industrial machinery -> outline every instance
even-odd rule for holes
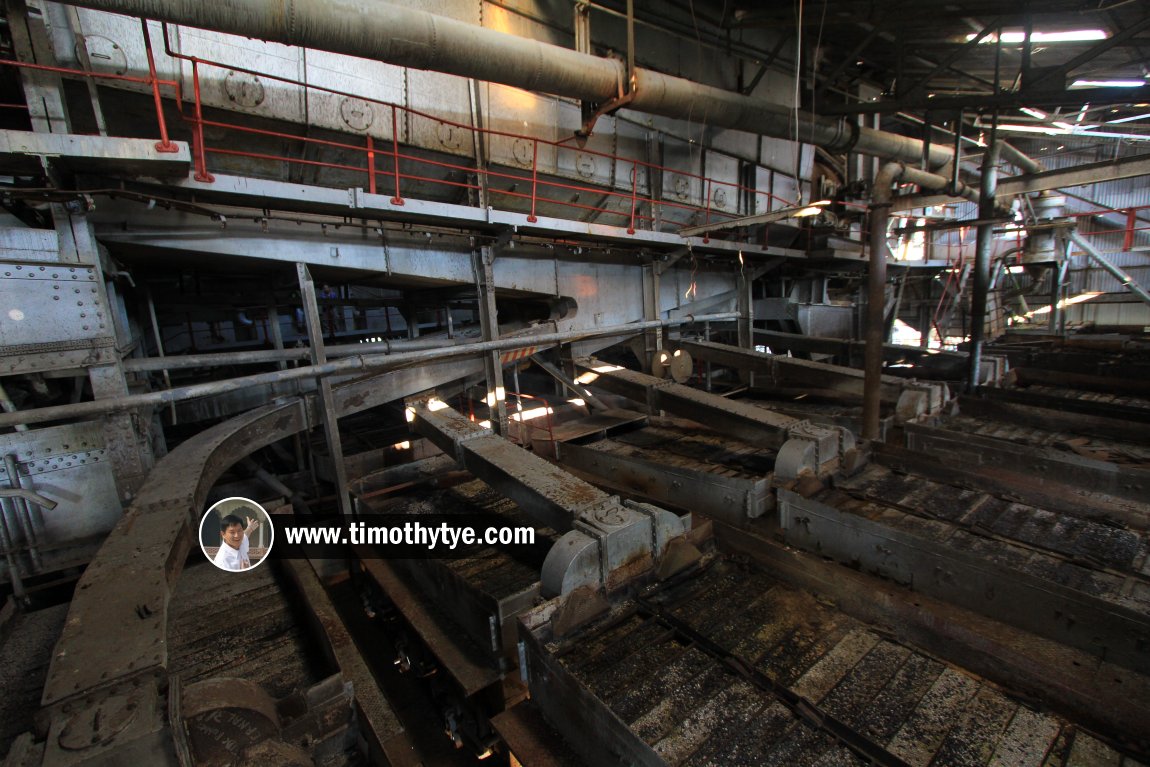
[[[0,35],[0,561],[0,763],[5,767],[319,765],[1119,765],[1150,765],[1150,413],[1146,231],[1135,186],[1150,164],[1119,142],[1103,162],[1032,157],[1054,141],[1099,141],[1138,116],[1146,85],[1124,99],[1059,83],[1089,60],[1119,72],[1150,22],[1138,3],[1107,3],[1099,46],[1060,58],[1040,47],[1035,18],[1080,13],[1064,3],[1026,9],[1017,87],[1006,87],[1013,7],[990,11],[971,0],[864,22],[857,2],[829,0],[826,49],[808,50],[810,8],[788,17],[746,4],[475,2],[6,0]],[[201,520],[212,503],[232,497],[265,507],[271,551],[249,571],[228,572],[209,562]],[[344,535],[379,524],[522,531],[524,540],[481,539],[420,549]],[[1025,153],[1005,140],[1019,109],[1042,125]],[[945,56],[890,40],[945,29]],[[962,56],[981,74],[952,83]]]

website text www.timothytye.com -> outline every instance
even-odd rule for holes
[[[530,526],[509,525],[505,518],[480,515],[431,515],[414,520],[409,515],[376,515],[357,519],[338,519],[308,520],[297,517],[291,520],[277,521],[286,556],[321,556],[334,549],[347,546],[362,547],[377,547],[380,556],[425,556],[438,557],[458,555],[469,549],[485,546],[530,547],[536,545],[536,530]]]

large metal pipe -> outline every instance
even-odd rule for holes
[[[869,440],[878,439],[881,432],[880,418],[883,358],[886,335],[885,313],[887,233],[894,183],[900,180],[912,183],[928,189],[942,189],[950,186],[951,179],[894,162],[884,165],[875,177],[870,214],[867,316],[865,331],[865,340],[862,437]],[[978,192],[959,181],[956,193],[973,201],[978,201]]]
[[[89,417],[217,395],[252,387],[303,379],[371,372],[493,351],[501,351],[563,343],[586,338],[629,335],[649,329],[710,321],[738,320],[739,314],[731,312],[673,319],[648,321],[597,328],[528,335],[450,347],[387,355],[379,354],[361,355],[323,363],[141,394],[0,414],[0,429],[19,423],[32,423]]]
[[[200,0],[63,0],[68,4],[372,59],[407,67],[436,71],[602,104],[608,103],[628,88],[626,66],[622,61],[603,58],[385,2],[362,0],[229,0],[223,3]],[[636,67],[628,109],[782,138],[796,137],[834,151],[849,151],[913,163],[920,163],[924,152],[923,141],[856,125],[845,118],[834,119],[801,112],[797,114],[788,106]],[[934,143],[928,148],[930,168],[942,167],[954,158],[951,148]]]
[[[995,224],[991,222],[978,225],[973,275],[973,290],[971,298],[971,343],[969,360],[968,391],[974,391],[979,385],[981,373],[981,357],[984,340],[990,278],[990,264],[993,247],[993,232]],[[1001,148],[995,141],[988,149],[983,159],[980,187],[979,218],[986,220],[994,217],[996,210],[997,166]]]
[[[1150,304],[1150,294],[1130,275],[1111,262],[1096,248],[1077,233],[1072,231],[1069,235],[1070,240],[1087,253],[1090,258],[1106,271],[1116,278],[1126,289],[1141,299],[1145,303]]]

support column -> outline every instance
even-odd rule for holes
[[[754,278],[741,269],[738,277],[736,307],[739,317],[737,321],[737,344],[740,348],[754,350],[753,301],[752,290]],[[755,383],[755,374],[749,371],[739,370],[740,379],[749,387],[753,387]]]
[[[880,422],[881,384],[883,361],[883,348],[886,341],[884,315],[886,287],[886,236],[891,204],[888,190],[884,189],[882,196],[877,190],[871,206],[867,303],[865,334],[866,341],[864,367],[865,374],[863,398],[863,439],[876,440],[880,438],[881,430]]]
[[[659,299],[661,280],[661,273],[658,263],[644,265],[642,283],[644,320],[659,320]],[[644,332],[643,338],[644,357],[642,361],[645,370],[652,371],[658,358],[663,349],[663,328],[655,328]]]
[[[980,225],[977,230],[976,250],[973,274],[973,289],[971,301],[971,342],[967,390],[973,392],[979,385],[981,370],[981,357],[984,340],[990,276],[990,263],[992,254],[994,222]],[[985,153],[981,169],[979,218],[983,220],[993,219],[996,211],[997,164],[1001,149],[996,141]]]
[[[20,68],[20,76],[32,125],[34,131],[46,133],[70,133],[68,112],[62,93],[62,79],[56,73]],[[52,66],[57,65],[43,20],[39,15],[30,15],[25,0],[7,0],[7,15],[17,61]]]
[[[477,289],[482,337],[485,342],[499,339],[497,308],[494,287],[493,266],[496,255],[496,246],[486,245],[473,253],[473,268]],[[508,421],[501,355],[497,350],[483,354],[489,402],[493,412],[492,427],[496,434],[503,435],[508,434]]]
[[[342,446],[335,409],[330,377],[317,378],[317,386],[320,396],[320,413],[329,453],[333,463],[333,474],[337,488],[336,493],[341,514],[350,517],[352,512]],[[327,360],[314,284],[305,263],[297,263],[297,273],[307,328],[312,365],[326,364]]]

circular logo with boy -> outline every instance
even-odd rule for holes
[[[216,502],[206,512],[201,520],[199,534],[201,547],[207,559],[220,569],[231,572],[241,572],[253,569],[265,561],[274,541],[274,529],[269,515],[259,503],[243,497],[229,497]]]

